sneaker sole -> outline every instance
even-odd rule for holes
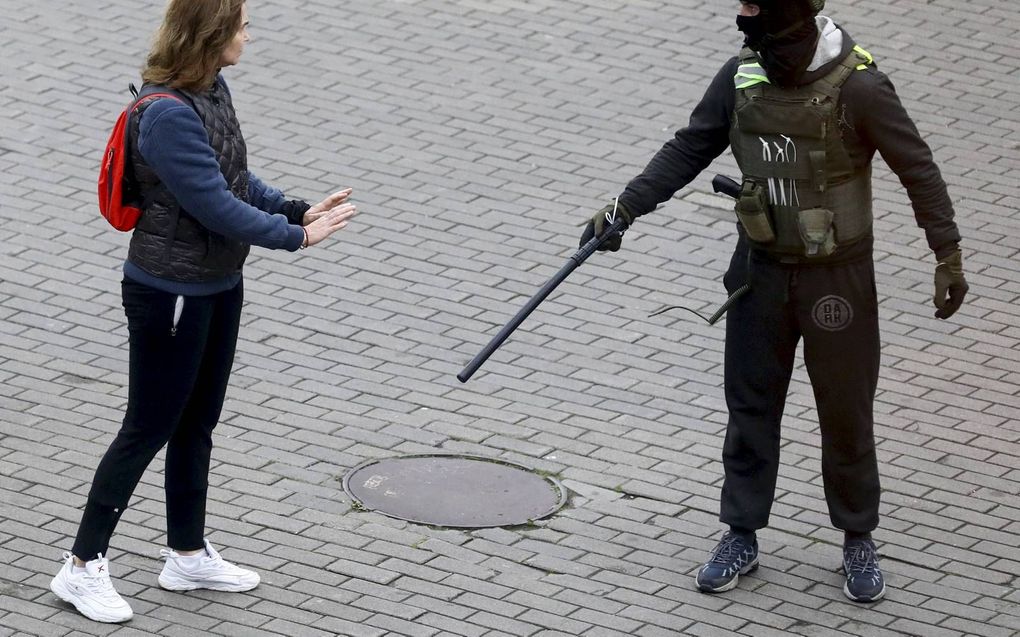
[[[858,603],[869,603],[876,602],[882,599],[887,591],[884,582],[882,588],[876,595],[869,597],[854,597],[849,590],[848,584],[844,584],[843,591],[845,596],[852,601]]]
[[[757,557],[753,562],[742,569],[727,583],[715,588],[704,586],[699,583],[696,585],[699,591],[712,594],[725,592],[731,590],[737,586],[740,576],[745,575],[757,569],[759,565]]]
[[[72,605],[78,612],[87,618],[94,621],[104,623],[121,623],[130,620],[133,616],[133,612],[124,618],[104,616],[96,613],[89,607],[85,605],[80,605],[75,596],[61,586],[55,581],[51,581],[50,589],[58,598],[67,603]]]
[[[250,585],[208,584],[196,584],[192,582],[184,582],[165,579],[162,576],[158,578],[158,585],[165,590],[181,592],[201,589],[222,592],[243,592],[252,590],[258,586],[260,582]]]

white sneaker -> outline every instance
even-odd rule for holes
[[[74,559],[70,551],[63,554],[64,563],[61,569],[51,582],[50,587],[51,591],[64,601],[73,605],[81,614],[94,621],[110,623],[124,622],[132,618],[133,612],[129,605],[115,590],[110,579],[108,561],[100,553],[97,559],[87,562],[83,570],[76,573],[74,569]]]
[[[240,568],[224,560],[206,539],[204,552],[193,556],[182,556],[172,549],[161,549],[160,554],[167,559],[164,567],[158,578],[159,585],[164,589],[178,591],[196,590],[200,588],[218,591],[235,592],[247,591],[255,588],[260,582],[260,576],[252,571]]]

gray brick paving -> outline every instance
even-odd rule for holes
[[[725,298],[719,281],[728,261],[733,226],[725,202],[710,193],[709,172],[629,232],[623,253],[597,255],[558,289],[467,385],[453,376],[573,250],[582,219],[620,189],[685,117],[737,40],[730,8],[706,0],[626,2],[622,0],[356,0],[340,3],[287,0],[251,3],[254,41],[239,68],[227,70],[256,173],[299,197],[315,198],[338,186],[352,185],[362,213],[335,244],[294,255],[255,250],[246,271],[247,303],[233,380],[213,456],[209,533],[228,558],[259,568],[265,583],[250,594],[168,593],[155,586],[163,524],[161,457],[144,478],[112,544],[114,573],[137,614],[127,626],[96,626],[53,597],[46,586],[73,534],[95,465],[117,427],[126,396],[126,336],[117,283],[128,237],[106,227],[94,206],[94,171],[108,127],[135,74],[163,4],[153,0],[0,2],[0,106],[0,563],[0,635],[418,635],[435,636],[896,635],[1017,637],[1020,633],[1020,328],[1016,194],[1020,124],[1019,17],[1002,2],[832,1],[830,11],[880,61],[935,151],[957,206],[972,288],[969,302],[950,323],[930,318],[931,261],[899,184],[880,160],[876,162],[876,262],[885,348],[875,422],[885,489],[879,541],[890,586],[889,599],[871,608],[849,604],[840,593],[838,534],[830,528],[821,491],[813,397],[802,366],[792,382],[783,441],[784,461],[772,526],[762,533],[762,568],[725,597],[694,592],[690,576],[714,542],[725,408],[722,398],[722,331],[679,313],[648,317],[659,306],[680,302],[710,312]],[[498,456],[555,474],[572,493],[568,509],[534,525],[466,532],[428,528],[353,509],[339,482],[347,470],[368,458],[436,450]],[[712,170],[734,172],[728,154]]]

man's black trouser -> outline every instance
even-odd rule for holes
[[[780,425],[799,340],[803,338],[805,364],[815,396],[821,436],[822,476],[830,517],[835,527],[854,533],[868,533],[877,526],[880,488],[873,432],[873,404],[877,383],[880,353],[876,288],[872,256],[837,265],[785,265],[758,255],[748,260],[744,251],[738,248],[725,280],[730,292],[750,277],[751,289],[729,309],[726,321],[724,384],[729,417],[723,455],[725,477],[721,498],[721,522],[749,531],[766,527],[775,493],[780,456]]]
[[[126,279],[122,283],[123,302],[129,330],[129,380],[128,403],[122,426],[97,468],[72,553],[82,560],[94,559],[97,553],[106,553],[112,533],[139,480],[156,454],[166,445],[165,481],[168,545],[175,550],[191,550],[203,547],[206,499],[213,430],[219,419],[234,356],[243,297],[242,283],[230,290],[209,296],[186,297],[175,335],[171,333],[176,296]]]

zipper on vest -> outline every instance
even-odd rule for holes
[[[782,97],[774,94],[766,95],[757,94],[748,96],[751,101],[758,102],[769,102],[786,105],[804,106],[805,105],[820,106],[824,105],[825,100],[816,96]]]

